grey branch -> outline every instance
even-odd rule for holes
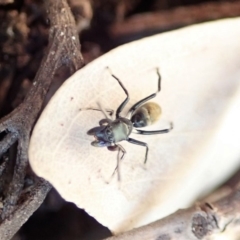
[[[225,239],[238,239],[239,234],[240,214],[240,184],[236,189],[232,191],[226,196],[212,203],[207,203],[205,202],[197,204],[190,208],[180,210],[162,219],[145,226],[141,227],[113,237],[107,238],[107,240],[135,240],[139,239],[144,240],[199,240],[197,239],[206,240],[213,240],[220,236],[225,235]],[[233,238],[228,235],[230,232],[233,237],[235,234],[236,238]]]
[[[0,132],[5,132],[5,136],[0,143],[0,157],[17,141],[17,155],[14,168],[14,171],[11,182],[7,186],[3,185],[6,174],[3,168],[7,168],[9,161],[5,161],[1,168],[1,173],[0,190],[4,192],[3,207],[1,214],[0,232],[1,240],[10,239],[20,227],[32,214],[40,205],[46,196],[51,187],[49,183],[42,179],[36,178],[32,187],[27,192],[24,188],[24,180],[26,176],[26,172],[28,165],[28,149],[31,132],[39,114],[42,108],[44,99],[56,72],[62,66],[67,66],[70,70],[71,75],[83,65],[83,60],[80,51],[80,44],[78,38],[78,34],[73,16],[66,0],[45,0],[45,5],[50,23],[48,48],[37,73],[32,86],[23,103],[12,112],[0,120]]]

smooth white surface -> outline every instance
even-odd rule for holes
[[[198,25],[143,39],[120,47],[95,60],[68,79],[54,96],[42,114],[34,129],[29,150],[30,163],[36,174],[50,181],[66,200],[72,201],[114,232],[125,231],[156,220],[176,210],[187,206],[204,193],[210,191],[238,169],[240,152],[239,144],[240,140],[240,19],[237,18]],[[165,128],[171,120],[174,124],[174,130],[167,134],[151,136],[132,135],[131,137],[147,142],[150,150],[147,164],[143,165],[145,148],[125,142],[121,143],[128,152],[120,167],[122,181],[118,183],[116,174],[111,178],[116,162],[117,153],[109,151],[105,148],[96,148],[89,145],[94,139],[86,134],[89,129],[98,125],[98,121],[103,118],[102,113],[94,111],[83,111],[79,109],[97,106],[97,100],[106,108],[116,109],[125,97],[125,93],[104,68],[108,65],[114,74],[119,77],[129,91],[131,99],[125,111],[138,100],[156,91],[157,87],[157,77],[155,68],[159,66],[162,77],[162,92],[153,100],[160,104],[163,111],[162,120],[153,129]]]

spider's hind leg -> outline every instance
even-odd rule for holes
[[[127,141],[130,143],[142,146],[146,148],[145,156],[144,163],[145,165],[147,161],[149,148],[147,143],[143,142],[137,140],[132,138],[128,138]]]
[[[164,129],[151,131],[142,130],[138,129],[134,129],[133,133],[144,135],[151,135],[160,134],[169,133],[173,128],[173,124],[174,123],[170,122],[170,127]]]

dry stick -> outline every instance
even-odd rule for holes
[[[213,203],[205,203],[197,204],[191,208],[180,210],[162,219],[145,226],[141,227],[111,238],[107,238],[107,240],[133,240],[137,239],[146,240],[195,240],[199,239],[206,240],[217,239],[218,234],[221,234],[225,231],[233,230],[233,231],[238,229],[239,234],[240,216],[240,184],[237,188],[225,197]]]
[[[12,237],[17,231],[28,219],[32,214],[41,204],[44,200],[47,194],[51,188],[51,185],[46,181],[40,178],[38,178],[35,183],[33,189],[22,198],[24,198],[22,203],[17,205],[17,207],[13,213],[12,214],[10,218],[3,221],[0,226],[0,239],[3,240],[10,240]]]
[[[14,3],[14,0],[0,0],[0,5],[2,5]]]
[[[1,155],[5,153],[15,142],[17,139],[17,135],[14,133],[9,133],[7,136],[6,135],[2,141],[0,141],[0,158],[1,156]]]
[[[83,60],[80,51],[80,46],[74,20],[66,0],[45,0],[45,4],[50,22],[49,39],[49,45],[45,56],[37,73],[30,90],[23,103],[12,112],[0,120],[0,132],[7,131],[8,135],[1,141],[2,145],[0,155],[8,149],[13,142],[18,141],[18,146],[17,157],[13,177],[9,187],[7,190],[7,195],[3,203],[3,210],[1,215],[2,221],[0,227],[0,240],[10,239],[13,235],[29,217],[39,206],[52,186],[44,180],[37,180],[35,184],[28,195],[21,196],[27,165],[28,167],[28,154],[27,154],[30,136],[34,124],[42,107],[44,99],[56,72],[61,66],[66,65],[70,68],[71,74],[83,65]],[[20,196],[23,201],[19,201]]]
[[[198,4],[191,6],[178,7],[174,9],[169,10],[165,10],[153,13],[145,13],[132,16],[123,21],[111,25],[109,30],[111,35],[115,38],[118,39],[125,36],[128,36],[147,33],[153,32],[157,32],[169,30],[197,23],[209,21],[219,19],[221,18],[236,17],[240,15],[240,0],[230,2],[224,1],[209,2],[207,3]]]

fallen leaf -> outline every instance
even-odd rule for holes
[[[35,173],[49,181],[67,201],[73,202],[79,207],[84,209],[101,223],[116,233],[128,230],[151,222],[189,205],[224,181],[239,168],[240,116],[240,18],[236,18],[201,24],[147,38],[118,47],[84,67],[68,79],[56,93],[41,115],[34,129],[29,150],[30,163]],[[100,112],[84,109],[98,106],[96,102],[101,102],[102,107],[116,110],[126,96],[117,82],[106,69],[107,65],[123,83],[130,95],[130,100],[122,115],[126,114],[128,109],[139,100],[157,91],[157,79],[156,68],[159,67],[162,77],[162,90],[153,100],[161,105],[163,113],[160,122],[150,129],[159,129],[168,126],[171,120],[175,128],[167,134],[144,136],[132,133],[131,137],[148,143],[150,149],[147,163],[144,165],[145,148],[125,142],[121,143],[128,153],[120,165],[121,181],[117,181],[117,174],[112,175],[116,166],[117,152],[112,152],[104,148],[97,148],[90,145],[94,138],[85,134],[105,116]]]

